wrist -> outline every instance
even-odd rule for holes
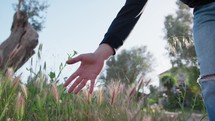
[[[107,60],[110,56],[114,54],[113,48],[109,45],[107,44],[103,44],[99,45],[99,46],[94,53],[95,55],[100,57],[104,60]]]

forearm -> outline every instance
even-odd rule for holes
[[[111,46],[107,44],[100,44],[99,46],[94,53],[95,54],[97,54],[95,55],[101,57],[101,59],[106,60],[112,55],[114,54],[114,52]]]
[[[119,12],[116,17],[111,24],[107,32],[104,37],[104,38],[100,44],[106,43],[106,44],[110,45],[113,49],[114,50],[118,49],[121,45],[122,46],[124,41],[128,36],[139,19],[142,13],[143,8],[145,5],[147,1],[148,0],[127,0],[125,4]],[[114,51],[113,55],[115,53]]]

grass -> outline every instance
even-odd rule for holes
[[[54,82],[50,83],[45,76],[41,72],[38,77],[31,78],[27,84],[22,84],[19,76],[17,77],[12,77],[13,74],[8,74],[8,76],[1,76],[0,81],[0,120],[3,121],[9,120],[12,121],[28,121],[26,120],[37,121],[181,121],[185,120],[184,117],[190,117],[183,114],[191,114],[189,113],[178,113],[174,114],[166,112],[166,111],[157,105],[143,105],[143,99],[137,100],[138,93],[135,89],[144,83],[139,83],[136,85],[129,87],[127,87],[119,82],[115,82],[110,84],[106,87],[102,87],[97,89],[92,95],[89,94],[87,89],[81,91],[78,95],[66,93],[64,88],[62,84],[58,84]],[[142,94],[142,98],[146,98],[146,96]]]
[[[30,73],[28,80],[20,80],[21,75],[15,76],[12,69],[8,69],[7,74],[5,75],[0,74],[0,121],[184,121],[188,119],[192,114],[193,109],[186,110],[182,107],[181,111],[173,112],[168,112],[161,106],[155,103],[147,103],[148,96],[138,92],[143,87],[148,85],[145,84],[149,84],[149,81],[145,82],[141,79],[138,83],[131,86],[126,86],[119,82],[114,82],[109,84],[104,87],[99,87],[93,94],[89,94],[87,88],[83,90],[77,95],[67,93],[63,85],[58,83],[60,75],[64,68],[65,68],[66,64],[60,64],[58,73],[51,72],[47,75],[45,75],[40,65],[38,72],[34,72],[33,68],[28,69]],[[42,45],[40,45],[38,51],[37,57],[40,61],[42,50]],[[68,54],[68,58],[72,57],[77,53],[75,52],[72,54]],[[44,63],[43,70],[46,70],[46,63]],[[199,116],[204,119],[204,115]],[[33,66],[32,60],[30,65]],[[21,83],[23,82],[28,82],[25,84]]]

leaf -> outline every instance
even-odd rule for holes
[[[61,63],[59,67],[60,72],[62,69],[63,71],[63,63]]]
[[[55,72],[50,72],[49,75],[49,77],[53,80],[56,76]]]
[[[44,62],[44,64],[43,69],[46,70],[46,62]]]
[[[44,44],[40,44],[39,47],[39,51],[42,51],[43,45]]]
[[[68,56],[68,60],[72,59],[72,57],[74,57],[77,53],[77,51],[73,51],[73,54],[67,54]]]

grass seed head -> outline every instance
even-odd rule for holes
[[[53,83],[52,86],[51,91],[54,97],[55,102],[58,104],[59,100],[59,93],[56,83]]]
[[[21,89],[26,99],[27,99],[28,93],[27,92],[27,88],[25,84],[21,84],[20,82]]]
[[[7,79],[12,80],[13,80],[14,71],[13,68],[8,68],[6,74]]]
[[[23,117],[24,113],[25,104],[25,100],[23,96],[22,97],[21,92],[19,92],[16,99],[16,112],[19,117]]]

